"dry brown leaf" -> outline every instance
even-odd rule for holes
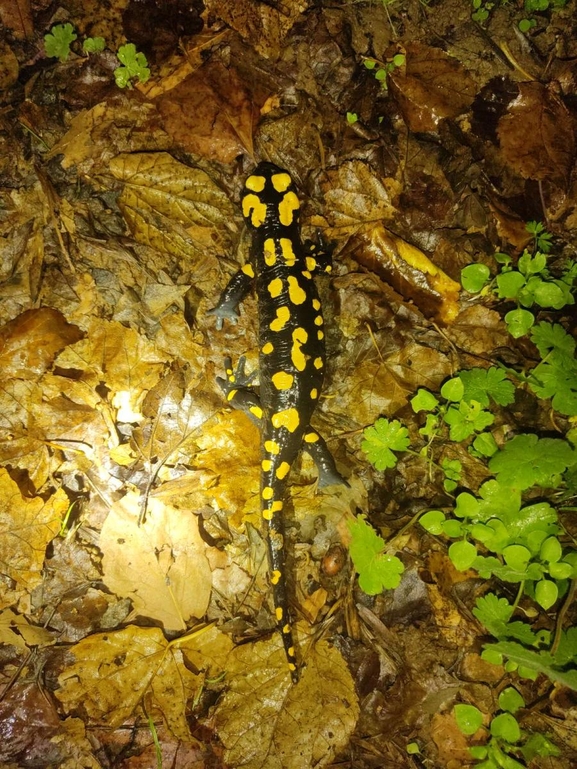
[[[378,224],[359,233],[355,237],[354,256],[359,263],[371,270],[388,282],[404,297],[413,301],[426,316],[437,316],[442,323],[452,323],[459,312],[458,300],[461,287],[428,259],[424,253],[414,246],[394,235],[381,225]]]
[[[406,63],[403,67],[395,68],[389,77],[389,89],[398,102],[405,121],[410,130],[414,132],[436,131],[440,120],[444,118],[453,118],[464,112],[472,103],[477,91],[476,84],[459,61],[439,48],[433,48],[418,42],[411,42],[405,46]]]
[[[306,657],[306,666],[297,685],[291,685],[283,649],[278,638],[235,648],[229,657],[228,674],[229,688],[216,707],[214,716],[218,733],[226,749],[225,760],[229,765],[246,769],[307,769],[329,765],[339,750],[347,744],[359,714],[359,706],[353,680],[340,653],[326,642],[322,641],[312,647]]]
[[[567,108],[552,90],[538,82],[521,82],[519,86],[519,94],[499,122],[498,135],[503,155],[511,167],[525,179],[550,180],[562,184],[568,181],[575,159],[575,123]]]
[[[224,164],[232,164],[237,156],[243,153],[253,154],[253,129],[256,124],[259,105],[254,103],[254,97],[232,65],[226,67],[218,61],[209,61],[158,101],[158,109],[163,117],[165,130],[187,151]]]
[[[186,166],[165,153],[120,155],[110,162],[111,173],[125,184],[119,200],[119,204],[133,235],[138,241],[179,257],[204,256],[206,252],[217,253],[230,249],[236,228],[235,211],[228,197],[203,170]],[[204,270],[211,265],[199,260],[195,265],[195,281],[202,279]]]
[[[69,505],[69,501],[64,491],[60,489],[46,500],[36,497],[31,499],[23,497],[17,485],[3,467],[0,471],[0,529],[2,533],[0,540],[0,569],[2,573],[16,582],[19,587],[31,590],[41,583],[46,547],[59,531],[61,521]]]
[[[76,165],[84,173],[92,173],[95,165],[105,167],[112,157],[123,152],[132,152],[169,149],[172,145],[172,141],[158,126],[157,106],[142,101],[142,97],[126,93],[113,100],[97,104],[91,109],[80,112],[72,119],[69,130],[52,148],[46,157],[50,158],[63,154],[62,166],[66,169]]]
[[[190,617],[203,617],[208,606],[211,589],[211,572],[205,552],[206,547],[199,535],[196,517],[165,504],[153,497],[149,499],[144,523],[138,527],[138,520],[141,509],[141,498],[136,492],[130,492],[112,507],[101,531],[99,546],[103,554],[103,579],[108,588],[118,595],[130,598],[136,614],[158,620],[169,631],[184,631]]]
[[[181,647],[185,644],[194,648],[196,634],[168,643],[159,629],[129,626],[121,630],[88,636],[70,649],[76,661],[64,670],[59,679],[60,689],[55,693],[67,712],[82,710],[96,723],[115,728],[131,717],[144,701],[147,713],[153,717],[160,713],[165,719],[170,730],[177,738],[187,741],[191,739],[186,717],[187,703],[202,682],[201,678],[190,671],[185,664]]]
[[[328,173],[327,183],[323,185],[327,214],[332,225],[327,231],[327,238],[340,237],[354,233],[361,227],[369,223],[391,220],[397,214],[391,200],[391,190],[397,186],[393,179],[381,180],[371,172],[370,167],[361,161],[354,160],[342,164],[336,170]]]

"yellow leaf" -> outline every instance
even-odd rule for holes
[[[46,547],[59,531],[61,520],[69,505],[69,501],[64,491],[60,489],[47,500],[36,497],[29,499],[22,496],[18,487],[5,469],[0,468],[0,530],[3,534],[0,538],[0,571],[15,581],[20,586],[30,591],[42,581],[41,572],[44,562]]]
[[[139,528],[140,498],[136,492],[129,492],[123,499],[112,507],[102,528],[99,545],[103,553],[103,579],[108,588],[117,594],[132,599],[135,614],[159,620],[167,630],[182,631],[191,617],[202,617],[207,610],[211,589],[211,572],[205,552],[206,547],[199,535],[196,517],[150,497],[144,522]]]
[[[291,685],[288,668],[279,639],[275,637],[269,641],[238,647],[230,654],[228,676],[229,688],[215,710],[216,728],[225,747],[225,761],[228,765],[250,769],[306,769],[325,766],[331,762],[338,751],[348,743],[359,714],[359,706],[352,678],[344,660],[337,650],[324,641],[317,643],[306,655],[306,665],[296,686]]]
[[[116,728],[129,718],[146,697],[146,712],[154,717],[156,710],[163,714],[169,728],[177,738],[190,741],[191,737],[185,715],[187,703],[200,683],[199,677],[188,670],[183,661],[183,655],[177,644],[166,641],[160,629],[129,626],[119,631],[92,635],[82,640],[70,649],[76,661],[59,676],[60,689],[55,693],[67,712],[80,708],[97,723]]]

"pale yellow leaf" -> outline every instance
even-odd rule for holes
[[[129,492],[123,499],[112,507],[102,528],[99,545],[103,553],[103,579],[108,588],[120,596],[131,598],[136,614],[159,620],[167,630],[182,631],[191,617],[202,617],[207,610],[211,589],[211,572],[205,552],[206,547],[199,535],[196,517],[150,497],[144,522],[139,528],[138,519],[141,509],[141,497],[135,492]]]
[[[11,609],[6,609],[0,613],[0,643],[13,645],[19,648],[25,648],[28,646],[36,646],[49,643],[53,640],[49,631],[44,628],[31,625],[23,615],[19,615]]]

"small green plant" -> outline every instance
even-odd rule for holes
[[[101,37],[89,37],[84,40],[82,48],[85,53],[96,53],[100,52],[104,50],[106,45],[105,39]]]
[[[385,542],[367,522],[363,516],[359,516],[355,520],[348,523],[351,539],[349,550],[355,569],[359,575],[359,586],[367,595],[376,595],[384,589],[392,589],[399,586],[401,575],[404,571],[404,566],[400,559],[385,552]]]
[[[549,268],[547,255],[551,248],[551,237],[539,222],[529,222],[526,226],[527,231],[533,235],[534,242],[532,253],[526,248],[514,267],[511,256],[504,253],[496,253],[495,258],[501,268],[500,272],[491,279],[489,268],[482,264],[469,265],[461,271],[462,286],[470,293],[495,293],[499,299],[516,302],[518,306],[504,316],[510,334],[515,338],[525,335],[535,323],[535,316],[527,309],[535,306],[545,309],[559,309],[575,303],[573,293],[577,275],[577,263],[570,260],[556,278],[552,275]]]
[[[508,599],[489,593],[477,600],[473,613],[478,620],[483,624],[491,635],[498,639],[496,643],[485,644],[482,658],[491,663],[505,666],[505,670],[510,673],[516,672],[520,677],[534,680],[541,672],[550,679],[577,691],[577,627],[570,627],[560,633],[556,641],[552,644],[550,631],[545,629],[535,632],[527,622],[512,619],[516,606],[510,604]],[[572,562],[573,574],[577,574],[577,555],[574,551],[567,556],[567,560]]]
[[[398,459],[394,452],[402,452],[407,450],[410,444],[410,439],[408,435],[408,429],[397,420],[390,421],[384,418],[379,418],[374,425],[365,429],[363,433],[364,439],[361,443],[361,447],[377,470],[382,471],[396,466]]]
[[[134,44],[129,43],[119,48],[117,55],[123,66],[118,67],[114,72],[116,84],[121,88],[130,87],[133,80],[138,80],[143,83],[147,82],[150,77],[150,70],[147,66],[147,60],[143,53],[137,52]]]
[[[131,87],[133,82],[137,80],[145,84],[150,77],[150,72],[145,55],[137,52],[134,44],[130,43],[119,47],[117,55],[122,65],[115,69],[114,74],[116,83],[120,88]],[[63,63],[69,57],[71,43],[78,38],[71,24],[67,24],[54,26],[44,38],[45,44],[45,49],[47,56],[59,58]],[[106,43],[103,37],[85,38],[82,47],[83,51],[88,54],[100,52],[104,50]]]
[[[387,76],[393,72],[396,69],[404,65],[406,60],[405,55],[400,53],[394,55],[389,61],[383,62],[375,58],[371,57],[364,58],[363,63],[367,70],[373,71],[375,79],[379,82],[384,90],[387,90]]]
[[[471,16],[472,19],[477,22],[483,22],[487,20],[489,16],[491,11],[495,7],[495,2],[486,2],[483,0],[472,0],[473,12]]]
[[[70,53],[70,47],[73,41],[78,38],[71,24],[67,23],[53,26],[50,32],[44,36],[44,42],[46,56],[58,58],[62,62],[67,61]]]
[[[531,338],[538,350],[542,359],[540,363],[532,369],[526,380],[533,391],[539,398],[551,398],[553,408],[562,414],[572,417],[577,416],[577,360],[575,356],[576,340],[558,324],[553,324],[546,322],[541,322],[531,329]]]
[[[513,687],[507,687],[500,693],[498,701],[501,712],[494,716],[486,730],[483,728],[484,715],[476,706],[465,704],[456,704],[453,713],[458,726],[462,733],[468,736],[474,735],[482,728],[488,738],[485,744],[472,746],[469,750],[471,757],[477,761],[477,769],[522,769],[536,756],[546,757],[560,755],[560,751],[545,735],[536,732],[528,733],[522,729],[515,715],[520,710],[525,707],[525,701],[519,692]],[[516,759],[523,759],[522,763]]]

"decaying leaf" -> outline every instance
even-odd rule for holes
[[[510,166],[525,179],[549,180],[562,184],[567,183],[575,158],[575,123],[566,106],[552,90],[538,82],[521,82],[519,86],[519,95],[511,104],[506,115],[501,118],[498,127],[498,135],[503,153]]]
[[[23,497],[18,487],[5,469],[0,468],[0,530],[2,534],[0,541],[0,571],[12,579],[21,587],[31,590],[41,582],[41,573],[45,556],[46,547],[58,532],[61,520],[70,504],[64,491],[60,489],[45,501],[37,496],[31,499]]]
[[[418,42],[410,42],[405,47],[406,65],[395,69],[391,74],[389,80],[389,89],[398,102],[407,125],[411,131],[418,132],[436,131],[440,120],[444,118],[454,118],[466,110],[472,102],[476,93],[476,84],[459,61],[439,48],[434,48]]]
[[[296,686],[291,686],[289,673],[279,639],[274,638],[269,641],[238,647],[229,656],[229,688],[215,710],[216,728],[226,749],[225,760],[229,765],[245,769],[307,769],[324,766],[331,762],[339,749],[346,745],[359,716],[359,706],[353,680],[340,653],[323,640],[314,646],[306,653],[306,665]]]
[[[267,58],[276,59],[280,56],[283,40],[309,4],[308,0],[281,2],[277,6],[273,4],[255,3],[251,0],[237,0],[233,5],[227,0],[209,0],[206,4],[207,10],[223,20],[262,55]]]
[[[186,667],[180,645],[186,642],[194,645],[194,636],[174,642],[167,642],[160,629],[129,626],[119,631],[92,635],[82,640],[70,649],[76,660],[59,677],[60,688],[55,694],[68,712],[82,709],[94,722],[114,728],[133,716],[142,703],[146,703],[146,712],[154,717],[159,713],[164,717],[171,732],[179,739],[191,740],[185,713],[188,701],[202,681]]]
[[[211,573],[205,551],[205,546],[200,537],[196,517],[161,502],[153,497],[149,499],[144,523],[138,527],[141,499],[136,492],[129,492],[122,500],[113,506],[102,528],[99,545],[103,553],[103,581],[115,594],[132,599],[135,614],[159,620],[166,630],[181,631],[186,630],[186,622],[192,617],[201,617],[205,614],[210,597],[211,585]]]

